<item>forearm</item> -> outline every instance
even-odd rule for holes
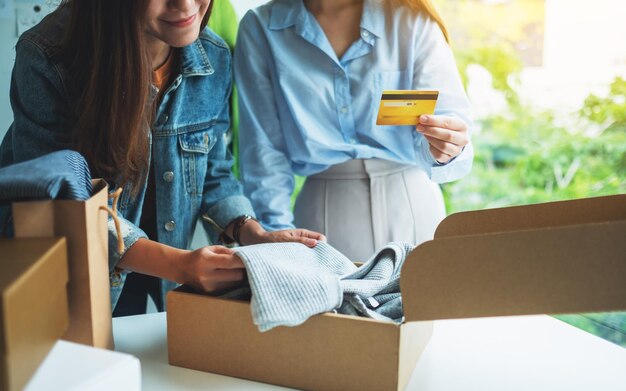
[[[179,283],[185,283],[186,276],[184,272],[189,251],[175,248],[147,239],[141,238],[130,248],[125,253],[118,264],[119,268],[162,278]]]

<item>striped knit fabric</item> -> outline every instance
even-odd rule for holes
[[[45,155],[38,158],[8,166],[0,169],[0,203],[16,201],[55,199],[88,200],[92,193],[91,175],[87,164],[83,156],[76,152],[68,150],[62,150]]]
[[[376,319],[402,321],[402,310],[399,286],[399,274],[406,255],[411,251],[412,246],[405,244],[389,244],[358,269],[353,263],[327,243],[320,243],[312,249],[300,244],[292,243],[272,243],[237,248],[236,253],[243,261],[246,267],[251,293],[251,308],[253,320],[261,332],[277,326],[294,326],[302,323],[312,315],[334,310],[341,313],[370,317]],[[246,290],[239,289],[222,296],[232,298],[245,296]]]

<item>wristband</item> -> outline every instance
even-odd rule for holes
[[[252,220],[257,221],[255,218],[249,215],[243,215],[239,217],[238,217],[234,224],[233,229],[233,237],[234,241],[240,245],[242,245],[241,241],[240,240],[240,233],[241,229],[248,221]]]

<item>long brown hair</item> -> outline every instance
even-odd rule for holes
[[[436,22],[439,26],[447,42],[450,42],[448,30],[440,14],[437,9],[432,0],[388,0],[388,3],[394,6],[403,5],[414,11],[419,12],[423,12],[430,18]]]
[[[63,59],[68,62],[72,73],[70,87],[75,101],[74,108],[75,126],[73,130],[73,147],[85,157],[94,173],[119,186],[128,183],[132,183],[133,193],[136,194],[147,172],[149,151],[148,134],[154,118],[155,105],[149,105],[152,65],[145,39],[145,15],[150,0],[64,0],[59,7],[70,7],[71,16],[60,52]],[[201,25],[203,29],[210,14],[210,6]]]

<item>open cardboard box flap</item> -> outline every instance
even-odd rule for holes
[[[456,236],[534,229],[615,221],[626,220],[626,194],[615,195],[554,202],[462,212],[453,214],[445,218],[438,226],[434,235],[436,239],[445,237]]]
[[[401,287],[406,321],[512,315],[590,312],[626,309],[626,199],[626,195],[619,195],[459,213],[448,216],[438,227],[434,240],[421,244],[409,256],[402,270]]]
[[[583,312],[626,309],[626,195],[453,214],[441,223],[433,240],[422,244],[412,251],[402,269],[401,285],[406,321],[400,325],[371,319],[326,313],[312,317],[298,327],[279,327],[261,334],[252,322],[249,303],[227,300],[186,292],[183,287],[169,293],[167,308],[168,355],[170,364],[206,371],[308,390],[403,390],[408,383],[416,364],[430,337],[435,319],[550,313]]]

